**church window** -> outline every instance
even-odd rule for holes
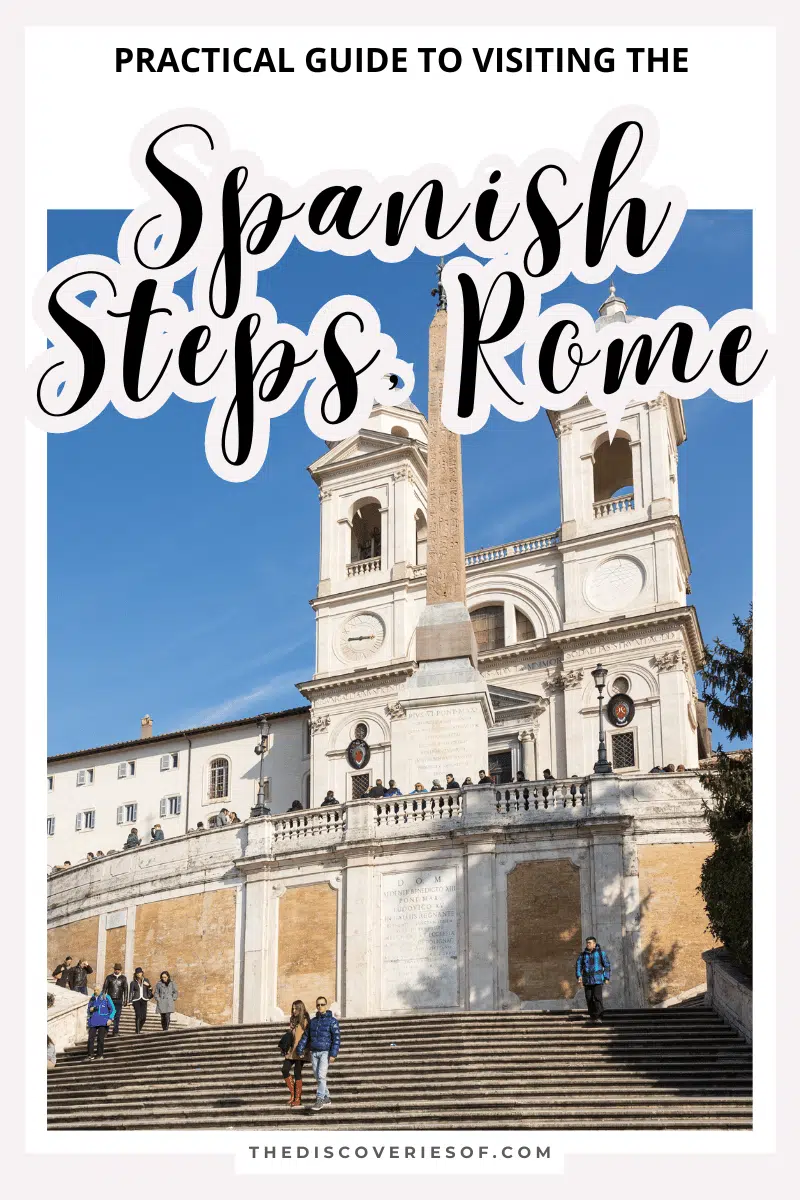
[[[123,779],[129,777],[134,777],[136,764],[133,760],[118,764],[118,779]]]
[[[355,562],[381,557],[381,514],[379,504],[374,501],[368,501],[355,509],[352,522],[351,543],[351,561]]]
[[[355,739],[366,740],[368,733],[368,728],[367,724],[363,722],[359,722],[355,727],[354,734]]]
[[[636,751],[634,735],[632,731],[627,731],[623,733],[611,733],[612,751],[612,764],[615,769],[621,769],[632,768],[636,766]]]
[[[54,836],[55,830],[55,816],[47,816],[47,836],[50,837]]]
[[[597,502],[621,495],[633,493],[633,468],[631,444],[628,435],[618,431],[613,442],[609,442],[608,434],[603,434],[595,445],[593,463],[594,501]]]
[[[177,769],[178,765],[179,757],[177,752],[171,752],[160,756],[160,770],[163,771]]]
[[[47,788],[48,792],[53,791],[54,787],[54,775],[47,775]]]
[[[502,605],[492,605],[473,610],[470,615],[476,639],[478,652],[494,650],[504,646],[504,609]]]
[[[76,814],[76,819],[75,828],[77,832],[82,829],[93,830],[95,827],[95,810],[85,810]]]
[[[219,757],[212,760],[209,769],[209,788],[208,795],[210,800],[228,798],[229,768],[228,759]]]
[[[532,624],[528,617],[518,609],[515,609],[516,627],[516,641],[520,642],[533,639],[535,638],[535,632]]]
[[[127,804],[118,806],[117,811],[117,824],[134,824],[137,819],[138,804],[134,803]]]
[[[88,786],[94,783],[94,768],[87,768],[77,771],[76,777],[76,786]]]
[[[630,680],[624,676],[619,676],[613,681],[611,695],[618,694],[630,694]]]
[[[351,795],[352,799],[358,799],[364,797],[369,789],[370,783],[370,777],[368,773],[351,776]]]
[[[159,816],[163,818],[180,815],[181,809],[181,795],[171,795],[162,798],[160,802]]]

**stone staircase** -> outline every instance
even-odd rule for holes
[[[48,1078],[48,1128],[53,1129],[281,1129],[310,1123],[330,1129],[746,1129],[752,1127],[750,1047],[709,1008],[677,1006],[671,1009],[611,1011],[602,1026],[590,1027],[582,1012],[518,1012],[415,1015],[342,1021],[342,1054],[328,1074],[333,1103],[316,1115],[310,1112],[315,1090],[310,1063],[304,1070],[304,1110],[289,1110],[277,1043],[285,1025],[251,1025],[161,1030],[158,1017],[150,1016],[142,1036],[134,1036],[132,1010],[124,1009],[120,1037],[107,1042],[103,1061],[87,1061],[83,1046],[64,1051]]]

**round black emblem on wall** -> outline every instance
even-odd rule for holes
[[[356,738],[349,743],[347,750],[347,760],[350,766],[356,769],[365,768],[370,759],[371,752],[369,746],[365,740],[360,738]]]
[[[612,726],[619,728],[627,726],[632,720],[635,714],[635,704],[631,697],[621,692],[611,697],[606,708],[608,719]]]

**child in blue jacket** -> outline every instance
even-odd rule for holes
[[[95,988],[87,1009],[88,1042],[87,1051],[87,1060],[104,1056],[104,1043],[108,1024],[112,1022],[116,1012],[116,1008],[111,998],[98,984]],[[97,1044],[97,1050],[95,1054],[95,1044]]]

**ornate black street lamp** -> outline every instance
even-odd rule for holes
[[[254,748],[255,754],[259,756],[259,776],[257,800],[250,813],[251,818],[263,817],[270,815],[270,810],[266,803],[265,792],[265,782],[263,778],[263,770],[264,756],[268,749],[268,739],[269,725],[263,718],[259,723],[259,741]]]
[[[608,762],[606,748],[606,740],[603,721],[603,692],[608,672],[599,662],[595,669],[591,673],[598,691],[599,721],[599,734],[598,757],[592,772],[597,775],[604,775],[613,773],[612,765]]]

